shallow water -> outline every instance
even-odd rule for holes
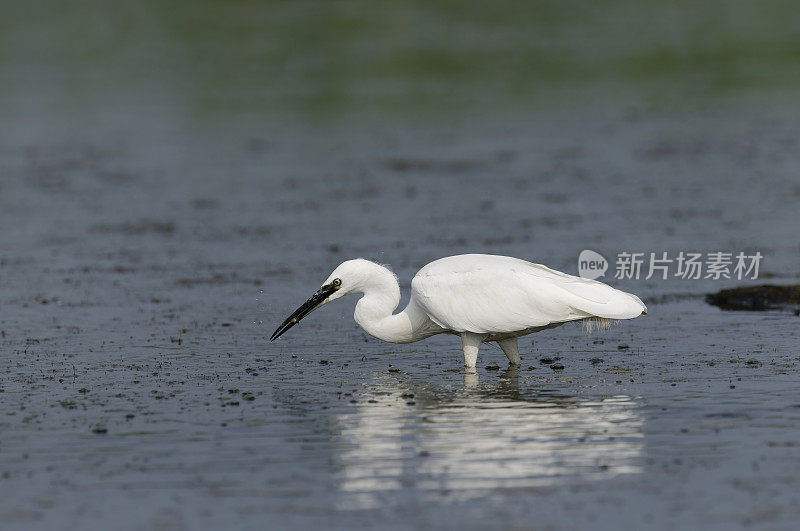
[[[388,39],[377,53],[368,46],[371,29],[327,37],[350,51],[342,78],[325,76],[326,41],[306,43],[265,94],[199,60],[253,74],[256,88],[275,71],[255,67],[268,51],[285,54],[281,37],[254,38],[244,2],[211,8],[225,34],[203,39],[204,17],[182,25],[169,23],[192,9],[138,12],[109,55],[95,51],[105,32],[74,32],[80,18],[37,19],[44,33],[52,25],[77,39],[51,61],[25,29],[26,12],[5,6],[4,43],[1,96],[0,167],[0,507],[4,528],[72,528],[83,526],[143,529],[302,527],[616,529],[752,528],[793,529],[800,512],[800,421],[798,317],[789,312],[724,312],[703,302],[705,293],[744,284],[735,280],[604,280],[644,298],[649,315],[591,335],[571,324],[522,339],[522,369],[509,369],[499,347],[483,346],[476,374],[464,373],[458,339],[441,335],[413,345],[389,345],[366,336],[352,320],[353,299],[327,306],[272,344],[268,334],[342,261],[359,255],[392,265],[406,294],[413,274],[430,260],[466,251],[525,257],[575,275],[580,250],[593,249],[609,258],[623,251],[762,252],[762,282],[798,283],[798,151],[796,112],[774,94],[795,87],[780,59],[748,64],[749,53],[722,39],[720,56],[743,70],[708,70],[702,54],[661,65],[667,70],[609,80],[597,73],[610,64],[633,73],[638,60],[608,36],[589,58],[579,53],[581,17],[556,18],[544,49],[579,66],[576,80],[556,68],[541,79],[546,96],[527,94],[528,74],[509,78],[519,97],[481,78],[503,70],[494,63],[514,41],[486,56],[471,48],[477,67],[458,69],[458,53],[413,76],[403,69],[420,53],[405,36]],[[741,5],[725,20],[768,48],[789,34],[763,30]],[[446,20],[409,2],[393,20],[454,32]],[[480,28],[484,45],[498,29],[472,12],[460,23]],[[351,66],[383,55],[398,58],[390,70]],[[280,11],[288,33],[306,20],[286,4]],[[138,46],[144,34],[163,48],[160,55]],[[601,22],[640,8],[626,7],[592,19]],[[637,37],[650,53],[663,58],[646,34]],[[543,51],[535,47],[509,59],[530,60]],[[746,82],[757,74],[769,81],[758,91]],[[346,27],[356,9],[348,3],[340,14]],[[713,23],[707,30],[724,37],[729,27]],[[690,104],[675,105],[688,84]],[[642,12],[661,21],[660,7]],[[581,94],[558,94],[565,83]],[[546,357],[566,366],[555,372]]]
[[[657,138],[669,138],[672,122],[650,116],[634,124],[601,122],[534,143],[544,134],[534,123],[476,142],[476,133],[453,133],[435,147],[422,148],[409,128],[388,143],[356,133],[335,142],[344,148],[310,160],[275,146],[269,153],[225,152],[215,164],[198,152],[194,161],[208,176],[226,167],[230,181],[200,180],[167,164],[155,174],[158,159],[122,148],[108,153],[94,146],[4,149],[3,220],[20,228],[4,235],[2,309],[3,403],[1,440],[4,521],[21,527],[90,524],[172,528],[289,526],[385,527],[517,525],[564,529],[587,527],[727,528],[755,524],[788,529],[797,517],[797,468],[800,464],[797,317],[788,312],[723,312],[704,303],[701,294],[738,281],[614,281],[648,301],[649,315],[591,335],[570,324],[522,340],[523,369],[509,370],[498,347],[483,347],[477,375],[462,373],[458,340],[444,335],[413,345],[389,345],[368,337],[352,322],[352,301],[324,308],[273,344],[265,340],[272,330],[343,258],[362,255],[390,263],[401,276],[404,292],[415,269],[438,256],[471,250],[528,257],[574,273],[582,246],[610,254],[623,249],[761,249],[772,281],[791,282],[796,241],[789,236],[795,185],[775,177],[754,187],[749,168],[727,161],[726,142],[756,142],[765,174],[796,165],[797,151],[781,151],[782,142],[733,132],[701,154],[637,155]],[[666,180],[672,168],[717,167],[725,188],[713,176],[704,181]],[[385,160],[425,160],[426,168],[397,172]],[[449,174],[446,164],[477,160],[477,168]],[[680,207],[666,207],[660,196],[681,196]],[[556,358],[566,369],[553,372],[543,358]],[[515,153],[511,161],[496,161],[500,149]],[[710,116],[704,125],[724,127],[725,119]],[[608,207],[626,201],[624,213]]]

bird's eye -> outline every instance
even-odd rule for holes
[[[332,283],[333,287],[338,288],[341,286],[341,279],[337,278],[332,281]]]

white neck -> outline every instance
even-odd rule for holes
[[[379,339],[390,342],[399,343],[412,342],[432,334],[428,331],[429,318],[416,307],[412,300],[403,312],[393,314],[399,303],[401,298],[399,286],[395,277],[389,270],[376,264],[371,264],[375,266],[368,273],[355,291],[365,294],[356,305],[354,316],[355,321],[369,334]]]

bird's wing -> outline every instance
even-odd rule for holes
[[[459,332],[490,333],[513,332],[546,325],[591,317],[626,319],[639,316],[646,307],[637,297],[596,281],[576,277],[555,271],[544,266],[513,258],[485,255],[462,255],[436,261],[423,268],[412,280],[412,295],[432,320],[442,327]]]

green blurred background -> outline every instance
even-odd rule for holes
[[[104,2],[97,0],[53,1],[3,2],[0,6],[0,112],[7,138],[9,125],[31,128],[76,127],[78,123],[119,129],[126,122],[153,128],[169,116],[181,126],[215,128],[227,121],[292,120],[315,123],[373,119],[422,120],[482,116],[487,113],[629,105],[658,112],[729,105],[792,104],[800,82],[800,12],[795,1],[758,1],[531,1],[459,2],[450,0],[373,2],[359,1],[172,1]]]

